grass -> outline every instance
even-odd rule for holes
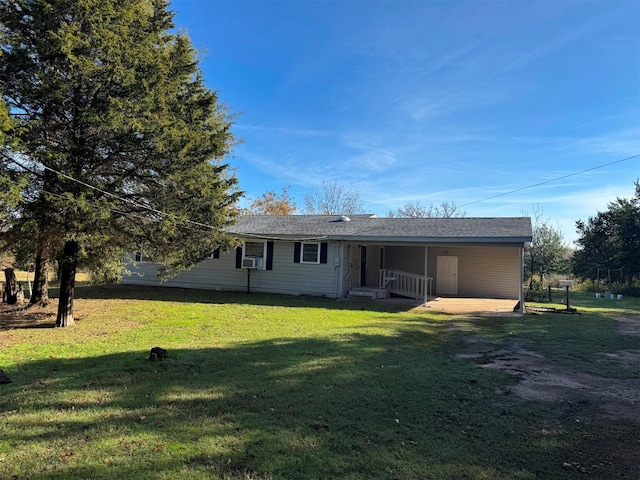
[[[367,304],[297,297],[119,286],[115,287],[79,287],[75,328],[53,329],[54,317],[47,311],[1,314],[11,330],[0,331],[0,366],[14,382],[0,386],[0,478],[33,479],[393,479],[536,479],[585,478],[571,463],[580,454],[601,465],[592,478],[637,478],[640,422],[611,420],[577,423],[565,406],[522,400],[509,392],[517,377],[479,367],[473,360],[457,358],[456,353],[468,351],[477,339],[496,348],[518,340],[558,364],[566,364],[577,370],[613,378],[640,379],[637,369],[622,369],[614,358],[594,363],[594,352],[640,349],[640,338],[617,334],[613,315],[639,315],[640,299],[627,299],[606,303],[582,295],[571,299],[583,315],[529,315],[519,318],[466,318],[404,309],[399,305]],[[149,362],[147,353],[154,345],[168,349],[171,358],[163,362]],[[598,438],[606,438],[619,453],[604,458]]]

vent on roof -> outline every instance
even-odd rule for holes
[[[348,222],[352,220],[347,216],[345,215],[340,215],[342,216],[339,216],[338,221],[343,222]]]

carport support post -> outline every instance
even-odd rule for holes
[[[426,306],[428,302],[428,246],[425,246],[424,249],[424,305]]]
[[[520,252],[520,290],[519,294],[520,298],[519,305],[519,313],[524,314],[524,304],[525,300],[524,293],[524,247],[521,247]]]

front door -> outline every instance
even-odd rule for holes
[[[458,256],[437,256],[437,294],[457,295]]]
[[[367,268],[367,247],[361,244],[360,249],[360,286],[366,286],[367,284],[366,278]]]

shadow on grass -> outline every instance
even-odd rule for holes
[[[241,479],[392,478],[570,478],[561,466],[568,449],[581,448],[573,431],[557,431],[551,439],[544,429],[549,412],[544,405],[523,402],[501,393],[511,378],[481,369],[428,347],[438,335],[413,329],[394,336],[352,334],[338,340],[320,339],[279,339],[243,344],[236,347],[173,350],[165,362],[149,362],[145,351],[132,351],[87,358],[54,358],[29,362],[9,373],[14,383],[3,386],[0,401],[0,478],[52,479],[57,478],[236,478]]]
[[[0,307],[0,331],[16,329],[30,329],[51,328],[55,327],[55,314],[52,310],[39,308],[30,308],[2,305]]]
[[[289,307],[306,307],[310,306],[334,310],[367,310],[389,312],[396,312],[408,311],[421,303],[419,301],[396,299],[389,301],[380,300],[376,301],[339,300],[320,297],[285,295],[281,294],[230,292],[207,290],[187,289],[172,287],[163,287],[128,285],[108,285],[96,286],[84,285],[76,288],[76,298],[91,299],[120,299],[143,300],[177,302],[191,302],[217,304],[242,304]]]

